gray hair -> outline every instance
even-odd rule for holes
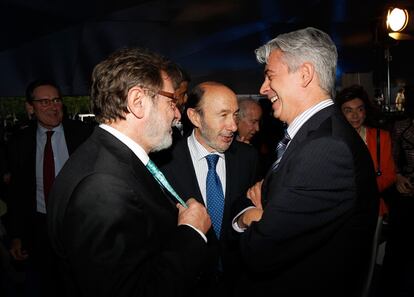
[[[311,27],[279,35],[262,46],[255,50],[256,56],[259,63],[267,63],[270,53],[274,50],[281,50],[283,54],[282,57],[285,63],[288,67],[289,71],[295,72],[304,62],[311,62],[314,66],[320,82],[320,87],[327,92],[333,97],[335,92],[336,65],[338,56],[336,47],[329,35],[322,31]]]
[[[246,112],[249,107],[249,104],[254,104],[258,106],[261,110],[261,106],[259,102],[255,99],[251,97],[239,97],[238,100],[238,104],[239,108],[238,117],[240,119],[244,118],[246,116]]]

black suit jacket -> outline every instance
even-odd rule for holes
[[[259,222],[253,223],[241,237],[241,246],[243,257],[251,270],[251,276],[256,279],[253,287],[243,286],[243,293],[247,295],[252,292],[257,296],[355,296],[359,296],[366,276],[373,236],[378,214],[378,196],[373,166],[368,150],[360,137],[332,105],[322,110],[309,119],[300,129],[289,145],[277,169],[269,172],[262,186],[263,217]]]
[[[17,132],[10,141],[9,148],[9,161],[12,177],[10,192],[9,220],[8,231],[11,238],[20,238],[24,248],[28,249],[29,255],[33,248],[35,234],[36,198],[36,147],[37,121],[32,121],[27,127]],[[90,134],[92,129],[81,122],[69,120],[65,120],[62,122],[67,148],[70,156],[75,150]]]
[[[71,157],[56,179],[51,193],[48,213],[49,231],[53,246],[62,261],[66,287],[69,296],[183,296],[191,293],[191,287],[203,264],[207,245],[198,232],[186,225],[177,226],[178,211],[173,200],[164,193],[149,171],[129,148],[108,132],[97,127],[92,135]]]
[[[242,210],[250,202],[246,197],[246,193],[248,188],[253,185],[256,179],[258,158],[256,150],[249,145],[234,141],[225,153],[226,175],[226,183],[225,204],[223,216],[221,237],[219,241],[212,227],[208,233],[210,265],[205,272],[206,277],[216,272],[218,259],[220,255],[224,271],[229,276],[234,276],[240,273],[240,258],[238,242],[238,235],[231,227],[232,213]],[[204,204],[188,146],[187,138],[183,138],[172,149],[170,161],[161,168],[168,180],[179,195],[184,199],[194,198]]]

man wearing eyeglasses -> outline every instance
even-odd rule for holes
[[[168,148],[172,142],[172,124],[181,117],[176,105],[172,80],[166,71],[164,62],[159,56],[142,49],[129,48],[116,51],[94,68],[91,88],[92,108],[99,125],[88,140],[71,157],[57,178],[51,193],[48,216],[49,231],[53,247],[62,260],[68,296],[125,296],[172,297],[195,296],[191,290],[206,260],[207,241],[206,234],[211,224],[206,209],[194,199],[182,200],[190,197],[179,197],[163,175],[149,158],[148,153]]]
[[[10,216],[9,233],[11,240],[10,252],[15,260],[22,263],[26,268],[26,284],[30,291],[37,292],[42,296],[56,296],[60,293],[57,269],[47,235],[47,227],[46,220],[48,193],[55,177],[59,172],[71,154],[89,135],[91,129],[79,121],[63,120],[62,99],[60,89],[53,81],[45,80],[36,80],[29,84],[26,91],[26,105],[29,112],[34,114],[35,119],[26,127],[18,132],[12,139],[10,145],[10,161],[12,177],[11,182],[11,193],[9,209]]]

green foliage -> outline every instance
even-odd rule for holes
[[[64,98],[63,102],[66,107],[69,117],[71,117],[77,114],[87,113],[91,113],[90,99],[89,96],[77,96],[75,97],[71,96],[67,96],[69,97],[64,97]]]
[[[0,97],[0,118],[4,119],[9,118],[24,118],[26,117],[25,104],[24,105],[25,100],[24,97]]]

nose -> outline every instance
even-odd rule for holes
[[[237,128],[236,118],[234,117],[232,118],[231,118],[228,128],[230,131],[235,132],[237,131],[238,127]]]
[[[267,95],[269,93],[270,87],[269,81],[266,77],[265,79],[261,86],[259,91],[261,95]]]
[[[181,114],[178,107],[176,105],[174,108],[174,119],[178,121],[181,119]]]
[[[260,129],[259,124],[257,121],[254,125],[255,130],[257,133]]]

